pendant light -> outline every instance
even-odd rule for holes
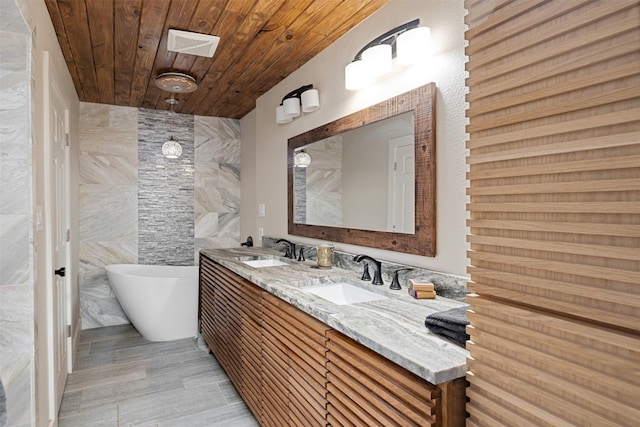
[[[164,91],[172,93],[171,97],[164,101],[170,105],[170,114],[174,114],[173,109],[174,105],[178,104],[179,100],[175,99],[175,93],[189,93],[195,91],[198,86],[194,78],[186,74],[175,72],[168,72],[158,75],[155,82],[156,86]],[[174,140],[171,134],[168,139],[162,146],[162,152],[165,157],[169,159],[175,159],[180,157],[182,153],[182,147],[178,142]]]

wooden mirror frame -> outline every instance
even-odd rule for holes
[[[436,255],[436,168],[435,145],[435,84],[431,83],[397,96],[291,138],[288,141],[288,234],[320,239],[327,241],[343,243],[432,257]],[[415,229],[413,234],[302,224],[294,223],[294,172],[294,151],[300,147],[356,128],[410,111],[414,111],[415,125]]]

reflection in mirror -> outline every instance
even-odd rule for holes
[[[414,113],[410,111],[299,147],[295,153],[306,153],[311,162],[308,166],[294,161],[294,221],[299,224],[339,227],[414,234],[414,208],[415,204]]]
[[[435,84],[430,83],[288,139],[288,234],[293,235],[435,257],[436,242],[435,163]]]

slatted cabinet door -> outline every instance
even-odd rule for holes
[[[463,379],[437,386],[429,383],[337,331],[329,331],[328,351],[328,387],[329,393],[328,420],[332,426],[427,426],[464,426],[464,407],[465,403],[464,390],[466,385]],[[450,412],[445,412],[443,398],[445,394],[449,400],[445,403]]]
[[[209,348],[213,348],[215,331],[214,322],[214,273],[211,262],[207,260],[204,256],[200,255],[200,274],[199,279],[200,283],[199,314],[199,326],[201,335]]]
[[[261,289],[255,285],[205,257],[201,256],[200,263],[201,277],[200,281],[201,291],[201,331],[209,347],[250,409],[256,416],[260,413],[262,360],[260,349],[261,337]]]
[[[468,163],[470,291],[469,361],[468,426],[595,426],[638,427],[640,418],[640,377],[639,373],[640,325],[640,4],[637,0],[516,0],[512,1],[466,0],[468,95]]]
[[[263,324],[264,334],[263,350],[276,362],[269,370],[272,375],[265,387],[270,386],[281,392],[286,391],[288,397],[286,406],[279,405],[280,410],[286,412],[277,417],[280,421],[293,426],[321,426],[327,424],[326,413],[327,402],[326,397],[326,335],[329,327],[287,303],[266,292],[263,295]],[[274,378],[286,378],[285,381],[274,381]],[[275,423],[265,423],[265,425],[284,425]]]
[[[261,296],[262,290],[252,283],[220,266],[214,263],[215,278],[220,299],[225,303],[228,323],[226,337],[235,340],[230,347],[231,352],[223,352],[227,360],[227,364],[234,373],[234,384],[245,401],[254,414],[260,413],[261,391],[260,381],[262,369],[262,359],[260,351],[261,335],[261,321],[262,313]]]

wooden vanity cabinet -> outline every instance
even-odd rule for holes
[[[261,337],[261,322],[262,314],[261,295],[263,291],[254,284],[207,259],[201,256],[201,278],[200,329],[205,341],[252,412],[257,413],[261,407],[261,376],[262,372]]]
[[[464,408],[466,401],[465,392],[466,380],[462,378],[435,386],[337,331],[333,330],[328,333],[328,416],[331,426],[388,426],[392,425],[413,426],[464,426],[466,415]]]
[[[200,292],[200,331],[207,344],[254,415],[263,426],[399,426],[420,426],[431,425],[441,427],[463,426],[465,421],[465,394],[466,380],[462,378],[437,385],[433,385],[266,291],[201,255]]]
[[[287,303],[264,291],[263,296],[263,338],[262,347],[265,363],[264,362],[263,390],[267,397],[281,413],[274,417],[269,414],[262,420],[264,425],[282,426],[280,425],[321,426],[327,425],[327,381],[326,336],[330,328],[326,325]],[[286,401],[278,405],[273,401],[282,400],[283,393],[287,396]]]

